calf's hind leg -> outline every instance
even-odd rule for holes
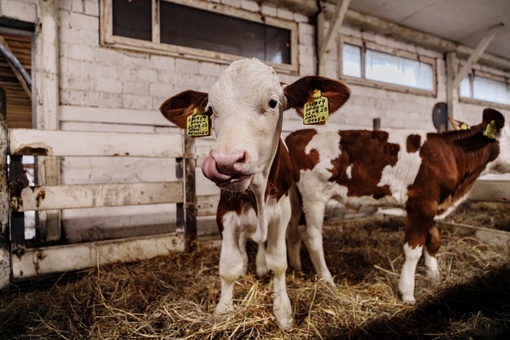
[[[414,304],[416,301],[414,295],[416,267],[424,249],[427,239],[431,238],[429,233],[434,226],[434,217],[437,209],[437,205],[430,205],[430,206],[419,204],[413,207],[409,201],[406,208],[407,212],[407,219],[405,231],[405,243],[403,247],[405,255],[405,261],[403,265],[399,281],[398,286],[403,302],[409,304]],[[428,261],[432,267],[436,264],[430,255]]]
[[[301,205],[298,198],[297,189],[294,187],[290,189],[289,194],[291,205],[291,215],[289,223],[287,230],[287,243],[289,263],[289,267],[297,272],[300,272],[302,268],[301,264],[300,255],[300,250],[302,241],[299,229],[299,225],[302,214]]]
[[[440,247],[440,233],[438,229],[436,224],[434,223],[430,229],[426,241],[426,246],[424,250],[424,254],[425,264],[427,267],[427,276],[432,279],[439,279],[439,273],[436,255]]]
[[[322,230],[326,205],[326,202],[316,201],[317,202],[310,203],[303,206],[306,220],[306,228],[301,234],[306,246],[315,269],[319,278],[324,280],[327,283],[334,286],[334,282],[331,274],[326,264],[323,246],[323,241]]]

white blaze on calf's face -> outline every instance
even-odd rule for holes
[[[217,138],[216,142],[211,151],[211,155],[221,167],[222,158],[228,159],[228,155],[235,154],[242,155],[243,159],[233,166],[235,168],[226,171],[230,171],[236,175],[247,175],[249,179],[225,185],[225,189],[235,191],[245,191],[250,184],[259,185],[264,185],[268,175],[280,136],[284,98],[283,90],[273,69],[254,59],[235,62],[226,70],[222,74],[209,93],[209,101],[208,105],[212,110],[213,125]]]

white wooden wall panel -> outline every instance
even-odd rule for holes
[[[118,157],[64,157],[61,162],[61,184],[102,183],[153,181],[169,181],[175,179],[175,158],[158,158]]]
[[[59,272],[63,272],[93,267],[110,263],[121,262],[130,262],[153,258],[157,256],[167,256],[176,251],[184,251],[184,238],[182,233],[161,235],[155,237],[140,237],[128,239],[69,245],[63,246],[57,246],[49,248],[38,248],[26,249],[24,256],[20,257],[16,256],[12,257],[12,268],[14,278],[20,278],[34,276],[40,274]]]
[[[73,122],[61,122],[61,130],[70,131],[86,131],[109,132],[120,132],[143,133],[154,133],[156,129],[152,126],[144,125],[130,125],[124,124],[102,123]]]
[[[172,182],[149,182],[118,184],[91,184],[69,185],[35,187],[36,188],[26,187],[21,192],[21,199],[15,199],[11,201],[11,207],[17,211],[33,211],[60,209],[83,208],[106,207],[169,203],[183,203],[183,183],[177,180]]]
[[[133,125],[162,126],[175,126],[164,118],[160,111],[121,109],[101,108],[77,106],[61,106],[61,121],[68,122],[72,121],[75,122],[100,123],[126,124]]]
[[[176,213],[176,204],[159,204],[157,205],[152,205],[121,207],[113,207],[86,209],[68,209],[62,211],[63,229],[66,236],[66,240],[71,243],[82,242],[123,237],[132,237],[143,234],[155,234],[175,231]]]
[[[41,149],[40,153],[43,155],[64,156],[70,155],[75,156],[122,156],[145,157],[161,157],[166,158],[179,157],[182,153],[182,137],[179,135],[117,133],[106,134],[102,132],[64,131],[17,129],[11,129],[9,132],[11,154],[24,154],[24,150]]]

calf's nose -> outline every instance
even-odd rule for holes
[[[246,162],[246,155],[245,151],[235,151],[221,152],[211,151],[211,157],[216,161],[216,165],[218,170],[223,173],[230,174],[235,174],[241,172],[243,167]]]

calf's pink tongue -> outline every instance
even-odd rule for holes
[[[231,180],[232,176],[228,174],[226,174],[219,172],[217,167],[216,162],[211,156],[208,156],[203,162],[201,168],[202,172],[206,178],[216,183],[222,183]]]

